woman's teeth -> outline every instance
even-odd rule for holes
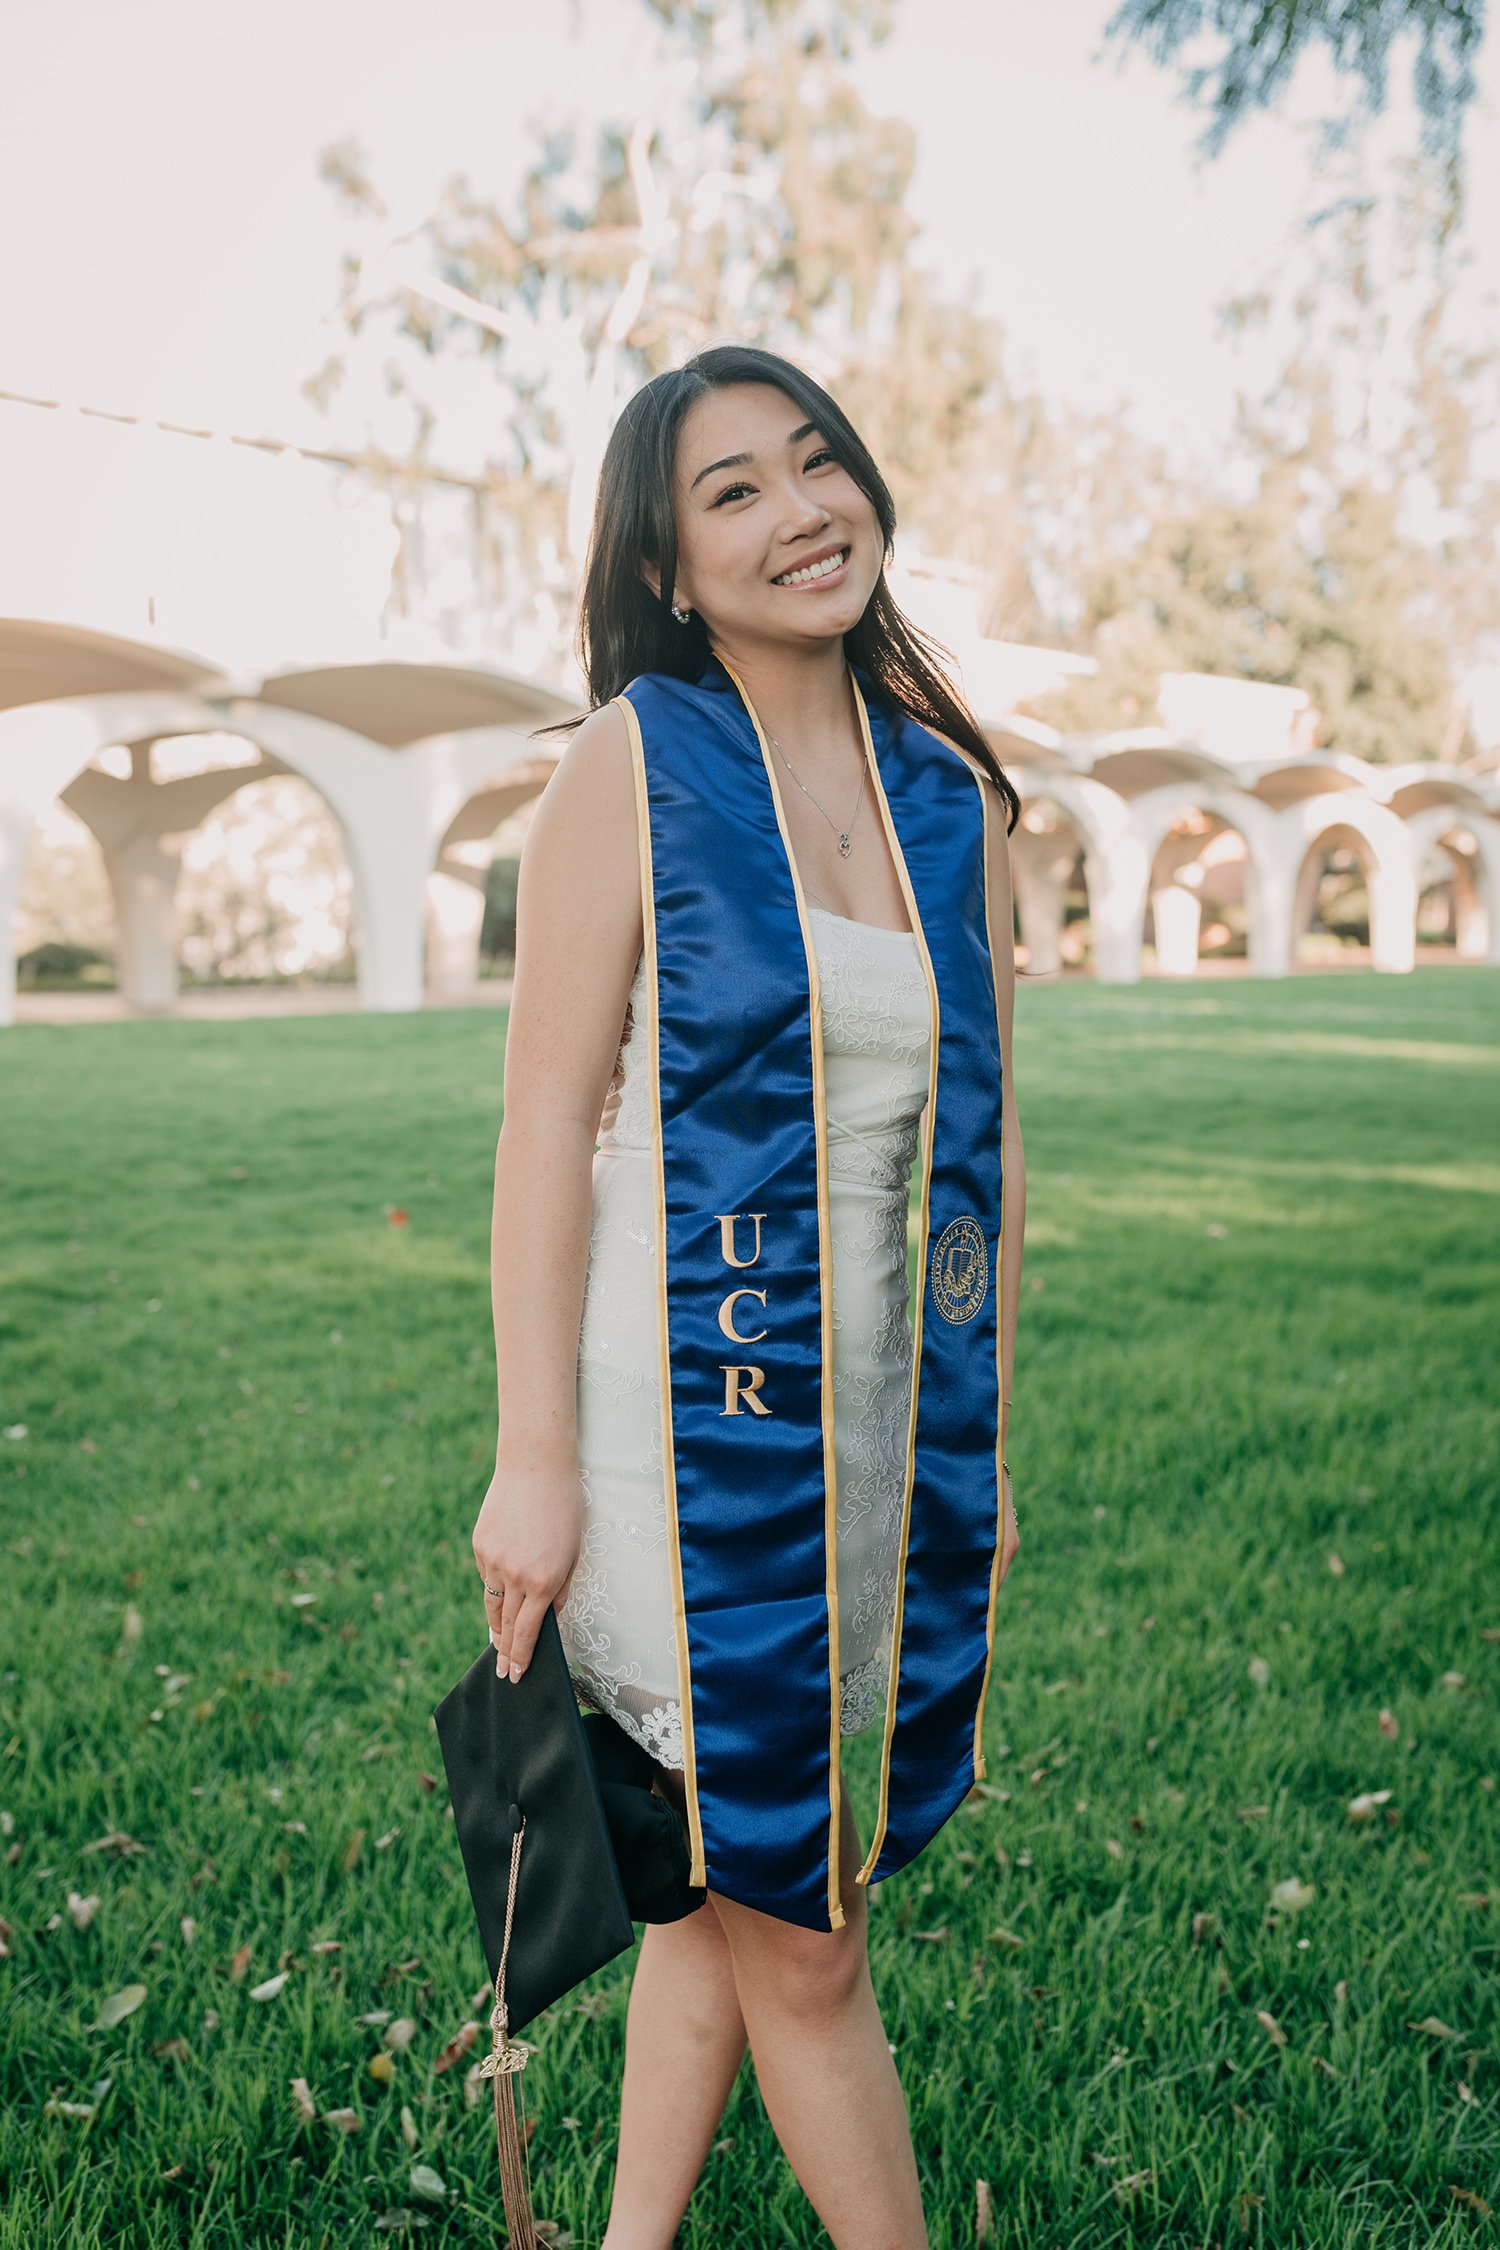
[[[772,582],[784,586],[797,586],[812,583],[840,569],[847,559],[848,550],[841,551],[803,569],[781,575]]]

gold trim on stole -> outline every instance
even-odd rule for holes
[[[842,1775],[841,1770],[841,1703],[836,1528],[837,1469],[833,1387],[832,1256],[823,1047],[821,1025],[821,985],[815,944],[810,932],[803,891],[766,735],[744,685],[721,654],[718,658],[740,696],[756,734],[791,875],[809,976],[821,1305],[821,1413],[825,1485],[825,1585],[829,1619],[831,1695],[830,1784],[830,1841],[828,1859],[828,1906],[831,1930],[845,1926],[840,1877]]]
[[[996,1613],[1004,1529],[1004,1471],[1002,1458],[1004,1447],[1003,1385],[1003,1241],[1006,1180],[1002,1154],[1001,1216],[996,1249],[996,1437],[997,1533],[991,1571],[986,1630],[987,1652],[975,1717],[973,1744],[973,1768],[975,1781],[984,1780],[987,1770],[983,1747],[983,1724],[994,1653]],[[988,783],[977,771],[974,776],[981,797],[985,885],[985,931],[991,966],[998,1041],[1000,1037],[1000,993],[990,909],[988,870],[991,811]],[[1002,1135],[1006,1091],[1002,1048]]]
[[[935,1143],[940,1020],[937,982],[913,890],[874,751],[866,706],[856,677],[850,673],[862,737],[879,810],[927,980],[931,1013],[928,1097],[921,1136],[922,1177],[911,1386],[896,1595],[880,1773],[878,1812],[873,1840],[855,1881],[867,1885],[883,1845],[888,1824],[891,1753],[896,1715],[914,1477],[930,1220],[930,1194]]]
[[[636,804],[646,978],[651,995],[652,1035],[648,1045],[650,1099],[653,1129],[659,1378],[663,1444],[663,1468],[684,1752],[685,1784],[691,1854],[690,1885],[701,1886],[708,1882],[698,1796],[690,1668],[676,1488],[666,1262],[665,1170],[660,1087],[660,1015],[649,797],[639,717],[626,695],[612,699],[623,711],[630,740]]]

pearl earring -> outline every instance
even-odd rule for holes
[[[675,620],[681,625],[685,625],[690,621],[692,614],[691,608],[686,609],[673,605],[672,614]]]

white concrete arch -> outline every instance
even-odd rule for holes
[[[437,840],[433,866],[427,878],[427,986],[432,997],[453,1003],[472,996],[479,984],[481,942],[493,837],[503,821],[542,792],[564,746],[558,737],[532,738],[513,729],[496,727],[436,738],[417,747],[430,762],[437,811],[446,810],[458,786],[469,790]]]
[[[1209,812],[1244,840],[1248,966],[1254,976],[1285,975],[1289,957],[1285,934],[1290,919],[1291,895],[1278,849],[1277,815],[1252,794],[1229,785],[1205,786],[1201,781],[1183,780],[1154,788],[1132,801],[1130,812],[1150,881],[1174,824],[1188,811]],[[1152,893],[1159,961],[1167,974],[1192,974],[1196,967],[1201,910],[1193,887],[1176,880],[1160,883]],[[1195,861],[1194,854],[1170,872],[1174,878]]]
[[[14,1022],[16,977],[14,928],[27,852],[43,810],[66,791],[105,749],[124,743],[174,734],[212,731],[219,723],[198,696],[172,690],[119,692],[15,706],[0,712],[0,1027]]]
[[[1277,815],[1277,846],[1283,868],[1291,871],[1293,912],[1287,927],[1289,955],[1295,947],[1304,907],[1309,911],[1308,886],[1316,877],[1318,847],[1333,834],[1346,835],[1366,865],[1370,905],[1371,966],[1398,974],[1414,967],[1417,894],[1416,861],[1408,826],[1387,807],[1348,792],[1308,798],[1285,807]]]
[[[1485,812],[1473,810],[1469,801],[1432,804],[1408,816],[1405,823],[1413,857],[1414,881],[1429,851],[1457,830],[1474,840],[1474,856],[1450,853],[1460,894],[1456,949],[1460,959],[1500,965],[1500,822]]]
[[[1082,843],[1096,976],[1105,983],[1138,982],[1148,868],[1130,818],[1130,809],[1116,792],[1082,775],[1012,767],[1008,774],[1025,802],[1044,797],[1056,803],[1077,828]],[[1038,967],[1056,964],[1054,915],[1060,921],[1060,895],[1049,891],[1035,855],[1024,845],[1017,857],[1017,892],[1028,946]],[[1040,940],[1040,959],[1027,925],[1028,917]]]

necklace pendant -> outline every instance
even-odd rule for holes
[[[847,832],[841,832],[839,836],[839,848],[842,856],[846,858],[850,856],[852,848],[850,837]]]

